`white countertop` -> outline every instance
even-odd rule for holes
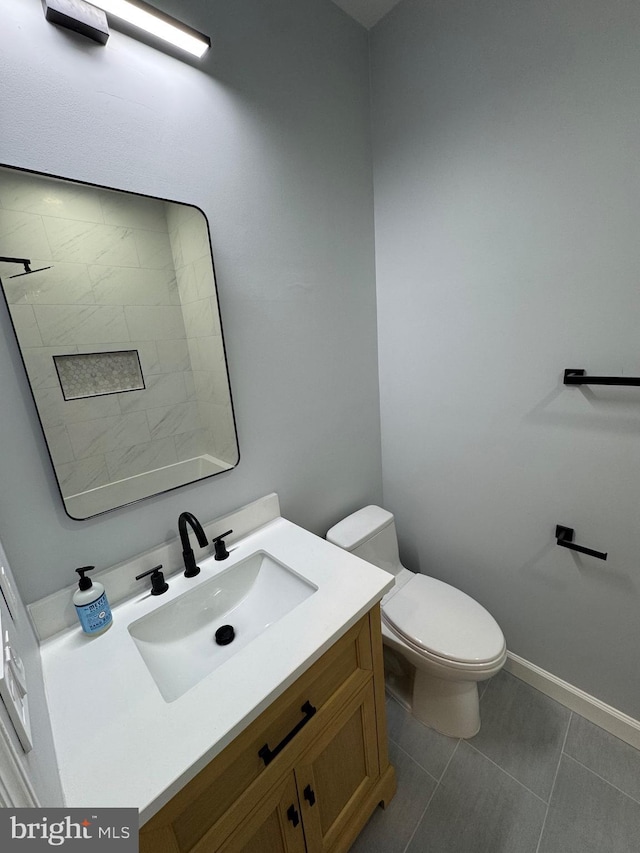
[[[138,807],[141,824],[147,821],[310,666],[393,586],[393,577],[280,517],[230,546],[230,557],[222,562],[198,559],[203,571],[194,579],[167,572],[169,592],[153,598],[145,581],[142,593],[113,607],[114,624],[102,635],[87,638],[77,626],[51,638],[40,645],[45,686],[65,801],[68,807]],[[165,702],[127,629],[131,623],[242,560],[259,549],[298,571],[318,588],[316,592],[175,701]]]

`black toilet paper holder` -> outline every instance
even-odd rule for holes
[[[574,535],[574,529],[566,526],[557,525],[555,533],[556,545],[591,556],[602,560],[606,560],[608,555],[606,552],[601,552],[575,544],[573,541]]]

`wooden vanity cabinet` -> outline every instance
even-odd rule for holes
[[[247,820],[219,847],[211,847],[225,853],[256,853],[260,851],[267,853],[305,853],[306,849],[304,832],[300,817],[300,806],[295,778],[289,774],[264,799]]]
[[[377,805],[389,802],[395,791],[395,774],[388,761],[379,608],[377,604],[140,830],[140,853],[341,853],[347,851]]]

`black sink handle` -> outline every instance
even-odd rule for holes
[[[211,540],[215,547],[215,560],[223,560],[227,558],[229,554],[224,541],[226,537],[233,533],[233,530],[229,530],[220,534]]]
[[[164,578],[163,572],[161,570],[163,565],[159,565],[142,573],[134,579],[139,580],[147,576],[150,576],[151,582],[151,595],[160,595],[167,591],[169,587]]]

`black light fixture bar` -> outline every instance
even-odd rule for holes
[[[565,369],[564,374],[564,385],[581,385],[585,384],[602,385],[633,386],[640,386],[640,377],[596,376],[590,376],[586,375],[586,371],[581,369]]]
[[[103,45],[107,43],[109,36],[109,29],[105,13],[94,4],[80,0],[42,0],[46,20],[52,23],[74,31]]]

